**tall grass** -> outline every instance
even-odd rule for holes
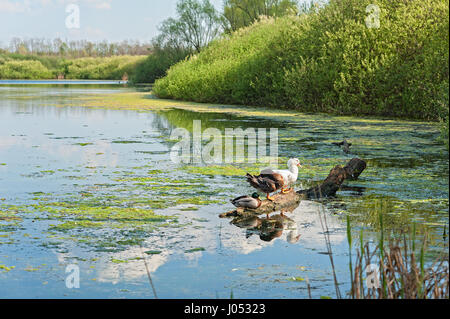
[[[383,213],[380,211],[380,238],[377,246],[372,249],[368,243],[364,244],[362,229],[360,235],[360,246],[356,253],[356,263],[350,267],[351,285],[350,297],[356,299],[432,299],[449,298],[449,269],[448,256],[441,256],[427,267],[425,261],[426,245],[427,241],[425,236],[419,251],[419,256],[416,255],[415,234],[416,230],[414,225],[411,233],[403,235],[403,240],[389,238],[387,248],[385,244],[385,233],[383,225]],[[378,265],[379,274],[374,272],[373,276],[379,276],[379,284],[378,288],[369,287],[364,281],[364,277],[368,275],[366,271],[369,265]],[[351,237],[351,224],[347,222],[347,234]]]
[[[352,236],[351,229],[350,218],[347,214],[347,237],[349,248],[349,262],[350,278],[353,278],[353,274],[352,255]],[[352,282],[351,291],[352,296],[354,291],[353,281],[352,279],[351,284]]]

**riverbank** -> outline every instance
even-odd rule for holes
[[[449,44],[448,25],[449,18],[448,1],[412,1],[404,2],[378,1],[380,26],[375,28],[364,22],[368,14],[365,9],[372,2],[356,0],[342,2],[332,0],[328,4],[297,16],[291,16],[275,19],[267,18],[212,43],[200,53],[170,68],[166,77],[156,81],[153,92],[159,97],[201,102],[263,106],[294,109],[301,112],[322,112],[340,115],[352,115],[361,116],[374,115],[395,118],[410,118],[443,122],[443,133],[448,127],[448,48]]]
[[[194,111],[210,113],[220,112],[221,113],[227,113],[244,116],[258,116],[271,118],[286,117],[295,117],[299,118],[314,115],[325,117],[330,117],[344,119],[351,119],[355,121],[383,122],[416,123],[427,123],[431,125],[436,125],[436,122],[409,118],[395,118],[383,116],[369,115],[362,117],[331,114],[324,112],[300,112],[296,110],[270,107],[209,103],[159,98],[152,92],[133,92],[123,92],[105,95],[99,95],[88,97],[81,97],[80,100],[83,106],[131,110],[143,111],[158,110],[176,108]]]
[[[205,103],[175,100],[171,99],[160,99],[151,92],[122,92],[109,95],[100,95],[80,98],[81,105],[89,107],[95,107],[126,110],[149,111],[167,110],[173,108],[202,113],[227,113],[240,116],[247,116],[285,120],[291,117],[298,118],[306,118],[314,115],[323,118],[337,119],[341,121],[384,123],[399,123],[399,125],[406,124],[421,123],[429,125],[437,132],[442,131],[432,142],[438,142],[444,144],[448,152],[448,135],[443,141],[443,132],[445,132],[441,124],[431,121],[426,121],[414,119],[403,119],[378,116],[368,116],[360,117],[356,116],[334,115],[327,113],[306,113],[293,110],[268,107],[247,106]]]

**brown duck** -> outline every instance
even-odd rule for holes
[[[266,169],[261,172],[259,176],[255,176],[247,173],[246,177],[251,186],[265,193],[268,200],[273,201],[273,198],[270,197],[270,193],[272,193],[278,190],[282,189],[285,183],[282,175],[274,172],[270,169]]]

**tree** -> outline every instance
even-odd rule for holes
[[[224,12],[223,16],[225,20],[225,30],[229,32],[231,31],[235,31],[240,28],[248,26],[255,22],[260,16],[269,16],[278,17],[290,14],[296,14],[298,10],[296,1],[292,0],[224,0]]]
[[[162,23],[159,29],[161,33],[157,40],[161,43],[180,48],[190,48],[198,52],[221,33],[221,18],[209,0],[181,0],[177,5],[177,19],[169,18]]]
[[[172,48],[178,50],[182,50],[189,47],[181,33],[179,24],[177,20],[173,18],[169,18],[164,20],[159,27],[160,34],[154,38],[153,43],[153,47],[157,46],[161,48]]]

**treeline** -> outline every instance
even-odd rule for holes
[[[166,76],[155,83],[154,92],[160,97],[206,102],[293,108],[305,112],[322,112],[353,115],[372,115],[432,120],[442,120],[446,123],[443,132],[448,131],[449,33],[449,0],[331,0],[324,4],[311,6],[308,10],[278,18],[261,18],[250,26],[239,29],[213,42],[199,53],[186,60],[171,67]],[[373,11],[366,12],[367,6],[375,3],[379,7],[378,16],[369,16]]]
[[[15,37],[11,39],[9,46],[0,49],[0,53],[13,53],[23,55],[54,56],[68,58],[95,57],[105,57],[121,55],[148,55],[151,51],[152,47],[151,43],[141,43],[140,41],[126,40],[117,43],[105,41],[97,42],[93,42],[85,40],[66,40],[64,41],[59,38],[53,39],[37,38],[23,39]]]
[[[132,77],[137,69],[137,65],[144,60],[146,56],[152,53],[153,47],[151,43],[144,43],[128,40],[116,43],[111,43],[106,41],[98,42],[92,42],[84,40],[74,41],[64,41],[58,38],[52,40],[37,38],[25,39],[13,38],[8,47],[0,49],[0,79],[53,79],[57,78],[72,79],[115,80]]]

